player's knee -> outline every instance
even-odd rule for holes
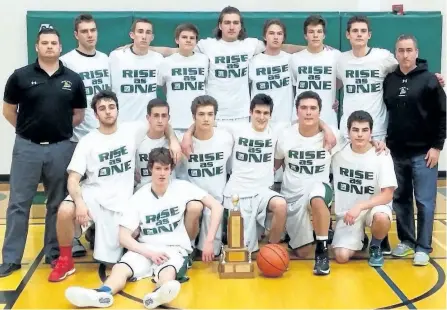
[[[186,214],[188,218],[198,220],[200,217],[202,213],[203,209],[203,205],[201,202],[197,201],[190,201],[186,206]]]
[[[315,197],[311,199],[310,202],[311,209],[322,208],[324,207],[325,208],[329,209],[329,207],[324,200],[320,197]]]
[[[63,201],[59,206],[57,217],[59,221],[62,221],[73,220],[75,216],[75,206],[73,202]]]
[[[273,214],[277,216],[281,216],[285,217],[287,213],[287,204],[285,199],[284,198],[276,197],[272,199],[271,200],[269,204],[269,209]]]
[[[294,250],[294,254],[299,258],[305,258],[310,254],[312,247],[312,245],[311,244],[295,249]]]
[[[386,225],[390,224],[391,222],[389,217],[386,213],[380,212],[378,212],[374,214],[373,219],[373,224]]]
[[[132,277],[133,273],[132,268],[131,270],[130,266],[125,263],[116,263],[112,268],[111,274],[112,274],[116,277],[127,279],[131,277]]]
[[[344,264],[348,262],[350,258],[350,254],[348,250],[347,249],[337,248],[339,249],[335,249],[335,258],[336,262],[340,264]]]

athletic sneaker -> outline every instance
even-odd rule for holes
[[[327,275],[330,273],[330,269],[329,260],[328,250],[326,249],[325,251],[317,253],[315,253],[315,263],[314,267],[313,272],[316,275]]]
[[[414,254],[414,249],[406,244],[404,243],[399,243],[396,248],[395,247],[392,251],[392,255],[398,257],[406,257],[406,256]]]
[[[384,263],[384,258],[381,249],[381,247],[377,246],[370,246],[369,251],[369,253],[370,257],[368,262],[370,266],[375,267],[382,267]]]
[[[66,299],[73,305],[77,307],[90,307],[103,308],[110,307],[113,303],[114,300],[113,295],[107,292],[99,292],[92,289],[88,289],[80,287],[70,287],[66,289],[65,294]]]
[[[74,263],[72,258],[70,257],[59,257],[56,262],[56,264],[52,270],[49,276],[48,280],[51,282],[58,282],[63,280],[68,276],[74,273],[75,271]]]
[[[157,289],[155,291],[148,294],[143,298],[143,305],[148,309],[153,309],[159,306],[170,302],[176,298],[180,291],[181,284],[177,280],[172,280],[167,282],[162,285]]]
[[[415,253],[413,260],[413,265],[418,266],[424,266],[428,265],[430,258],[428,254],[427,253],[418,251],[418,252]]]

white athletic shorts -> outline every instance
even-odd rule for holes
[[[207,236],[208,235],[209,227],[211,223],[211,210],[208,208],[204,207],[202,215],[200,231],[199,232],[199,237],[197,247],[200,251],[203,251],[204,244]],[[221,251],[222,241],[222,232],[223,226],[221,221],[214,239],[213,244],[214,255],[219,255]]]
[[[95,244],[93,254],[93,258],[99,261],[109,263],[115,263],[119,261],[122,255],[123,251],[119,241],[119,222],[121,215],[121,213],[107,209],[96,203],[87,201],[85,196],[84,200],[88,209],[89,216],[95,224]],[[80,236],[84,229],[77,225],[75,235]],[[75,203],[74,202],[70,195],[63,200]]]
[[[392,220],[392,210],[391,206],[387,205],[380,205],[373,208],[369,210],[362,211],[352,226],[345,224],[343,220],[343,216],[337,216],[336,223],[332,245],[333,248],[344,248],[355,251],[362,250],[363,244],[365,226],[371,227],[373,220],[374,214],[379,212],[387,214],[390,220]]]
[[[289,244],[292,249],[296,249],[312,243],[314,242],[313,231],[313,226],[311,220],[311,208],[310,204],[313,198],[322,198],[328,207],[331,205],[333,194],[331,186],[326,183],[316,183],[307,196],[302,197],[296,201],[288,203],[288,211],[286,223],[286,230],[290,238]]]
[[[239,204],[244,226],[244,239],[245,245],[251,253],[259,249],[258,240],[262,233],[264,233],[266,226],[266,218],[268,206],[271,199],[275,197],[284,197],[270,189],[266,189],[266,190],[256,195],[249,197],[240,197]],[[223,205],[225,209],[232,210],[234,207],[232,203],[232,197],[224,197],[224,201]]]
[[[132,275],[129,279],[138,280],[148,277],[154,277],[154,281],[158,282],[158,276],[161,270],[162,270],[166,267],[171,266],[176,270],[177,275],[177,279],[181,279],[186,274],[187,268],[187,262],[188,254],[186,250],[178,246],[152,246],[148,244],[143,244],[149,249],[155,252],[165,252],[170,259],[161,265],[156,265],[149,259],[140,254],[130,251],[129,251],[124,254],[119,262],[127,265],[132,271]]]

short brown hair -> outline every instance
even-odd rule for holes
[[[304,22],[303,28],[304,34],[307,34],[307,27],[310,25],[314,26],[321,25],[322,25],[323,31],[325,34],[326,32],[326,22],[324,18],[320,15],[310,15],[309,18],[308,16]]]
[[[43,34],[55,34],[58,38],[59,44],[60,42],[60,35],[58,31],[56,29],[52,28],[42,28],[38,33],[36,40],[36,44],[38,44],[40,40],[40,36]]]
[[[199,31],[197,27],[193,24],[189,23],[185,23],[177,26],[175,30],[175,39],[178,39],[182,31],[190,31],[194,33],[195,33],[197,41],[199,38]]]
[[[215,115],[217,114],[218,108],[218,104],[216,100],[216,99],[211,96],[207,95],[202,95],[197,97],[192,101],[191,108],[192,115],[195,116],[197,112],[198,107],[209,106],[213,106]]]
[[[168,113],[169,115],[170,108],[167,102],[164,100],[157,98],[153,98],[155,99],[150,100],[147,106],[147,114],[150,115],[151,115],[152,109],[156,107],[165,107],[168,109]]]
[[[175,164],[173,159],[168,149],[163,147],[158,147],[160,148],[153,148],[149,154],[148,167],[151,170],[156,162],[162,165],[170,165],[171,169],[174,169]]]
[[[364,23],[367,25],[368,31],[368,32],[371,30],[370,27],[369,19],[365,16],[354,16],[350,18],[347,23],[347,32],[350,32],[351,27],[353,23]]]
[[[269,27],[272,25],[277,25],[281,27],[284,35],[284,38],[283,43],[285,42],[286,38],[286,27],[284,23],[279,19],[269,19],[271,20],[267,20],[264,24],[263,31],[263,36],[265,36]],[[264,44],[266,44],[266,42],[264,39]]]
[[[134,32],[135,32],[136,27],[137,23],[141,22],[142,23],[146,23],[151,25],[153,29],[153,24],[149,19],[143,18],[138,18],[134,20],[131,27],[131,31]]]
[[[216,39],[221,39],[222,37],[222,32],[219,27],[220,25],[223,21],[225,15],[230,14],[235,14],[239,15],[240,19],[241,29],[239,34],[238,35],[238,40],[243,40],[247,38],[247,35],[246,30],[244,25],[244,21],[240,11],[236,7],[228,6],[227,5],[220,13],[217,24],[216,28],[214,30],[214,34]]]
[[[77,16],[74,22],[74,29],[77,33],[78,29],[78,27],[80,23],[85,22],[96,22],[91,14],[82,14],[78,16]]]

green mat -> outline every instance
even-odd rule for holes
[[[38,191],[35,196],[33,200],[33,205],[44,205],[46,200],[46,196],[45,196],[44,192],[42,192]]]

